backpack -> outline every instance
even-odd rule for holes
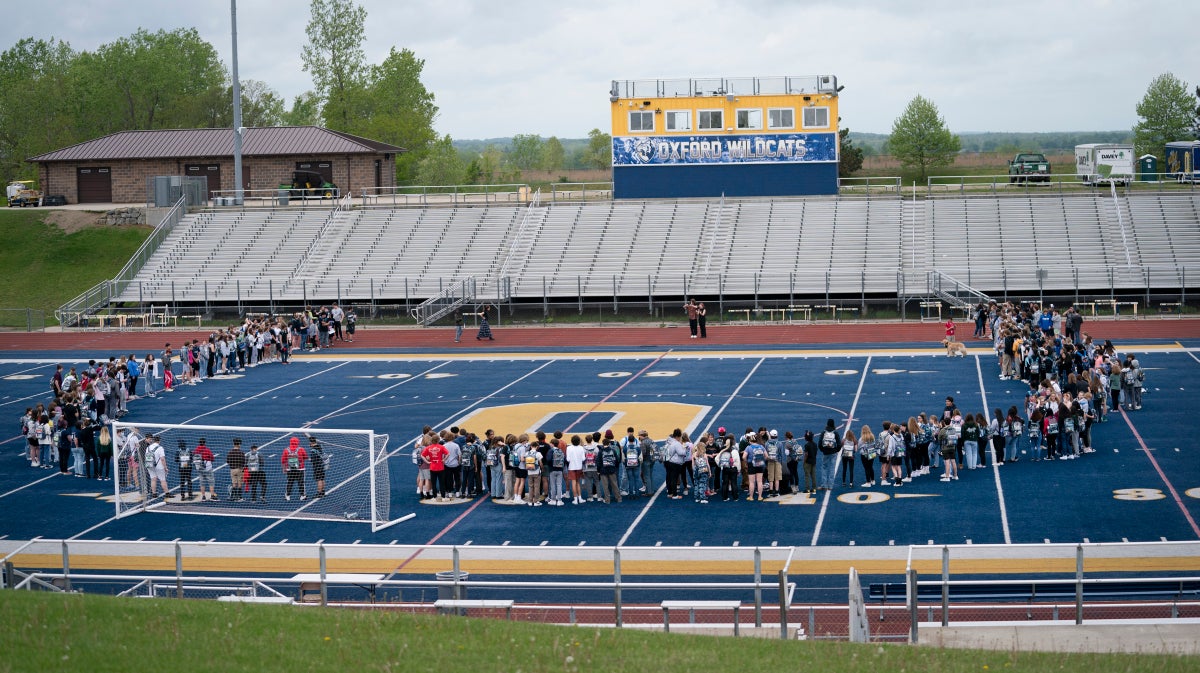
[[[486,449],[485,456],[485,464],[490,467],[497,465],[498,453],[496,446],[490,446]]]
[[[640,462],[640,447],[638,446],[636,441],[627,441],[624,449],[625,463],[626,467],[637,467]]]
[[[595,448],[591,449],[585,449],[585,455],[584,462],[585,468],[589,471],[594,471],[596,464],[596,458],[597,454]]]
[[[553,447],[550,453],[550,458],[551,466],[556,470],[560,470],[564,467],[565,461],[565,454],[561,448]]]
[[[539,455],[537,451],[533,449],[531,449],[526,452],[524,459],[524,465],[527,472],[531,472],[535,471],[539,468],[538,459]]]
[[[178,463],[181,469],[184,468],[189,468],[191,465],[191,453],[185,448],[179,451],[177,458]]]
[[[509,449],[508,458],[510,468],[520,468],[521,462],[518,447],[514,446]]]
[[[756,444],[751,446],[749,449],[749,462],[753,467],[760,468],[765,466],[766,462],[766,451],[764,447]]]
[[[831,431],[826,431],[822,434],[820,446],[822,453],[831,454],[835,452],[837,448],[837,437],[835,432]]]
[[[708,476],[710,467],[707,460],[698,460],[694,462],[694,466],[693,471],[696,476]]]
[[[767,444],[767,457],[769,461],[779,462],[780,458],[780,446],[778,440],[769,440]]]
[[[1136,380],[1136,370],[1132,368],[1128,368],[1123,371],[1122,376],[1123,383],[1127,385],[1133,385]]]
[[[600,456],[601,465],[605,468],[615,468],[618,461],[618,456],[615,448],[611,446],[601,449]]]
[[[298,452],[287,449],[286,454],[287,466],[289,470],[299,469],[299,457]]]
[[[727,449],[721,452],[717,457],[717,464],[724,469],[732,469],[736,467],[732,452]]]

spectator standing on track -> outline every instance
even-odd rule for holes
[[[699,302],[697,308],[697,321],[699,332],[699,338],[703,339],[707,338],[706,323],[707,310],[704,302]]]
[[[289,439],[289,446],[281,453],[281,464],[286,474],[285,500],[290,501],[294,484],[298,486],[299,497],[302,501],[306,499],[304,472],[307,453],[301,445],[297,436]]]
[[[354,339],[353,338],[356,330],[357,316],[353,308],[351,308],[346,315],[346,323],[347,341],[353,343]]]
[[[698,313],[699,307],[694,299],[689,298],[683,306],[688,318],[690,333],[690,338],[694,339],[698,338]]]
[[[461,310],[454,312],[455,337],[454,342],[458,344],[461,340],[461,337],[464,330],[464,318]]]
[[[193,453],[194,468],[199,478],[201,501],[208,500],[214,501],[218,500],[215,491],[215,471],[214,466],[215,456],[202,437]]]
[[[952,318],[947,320],[944,326],[945,328],[945,336],[946,340],[951,342],[955,341],[956,326]]]
[[[817,480],[818,484],[817,490],[831,491],[834,485],[834,478],[842,442],[838,434],[833,419],[828,419],[825,428],[821,435],[818,443],[820,451]]]
[[[336,301],[332,303],[330,310],[330,319],[334,332],[334,337],[339,341],[344,342],[343,324],[345,317],[345,312]]]
[[[479,329],[476,338],[478,340],[486,339],[491,341],[495,340],[488,320],[488,310],[486,306],[476,314],[480,318]]]

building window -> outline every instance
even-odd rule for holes
[[[791,108],[768,109],[768,129],[791,129],[795,127],[794,120],[794,110]]]
[[[723,130],[723,110],[700,110],[698,113],[698,129],[703,130]]]
[[[666,131],[691,131],[691,115],[690,111],[666,111]]]
[[[829,108],[825,107],[805,107],[803,110],[803,126],[806,128],[824,128],[829,127]]]
[[[762,128],[762,113],[761,109],[741,109],[736,111],[737,128],[740,130],[756,130]]]
[[[629,132],[654,132],[654,115],[653,111],[631,111],[629,114]]]

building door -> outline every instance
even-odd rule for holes
[[[110,167],[90,167],[88,168],[78,168],[77,177],[78,203],[112,203],[112,185]]]
[[[190,177],[207,177],[207,182],[208,196],[211,200],[221,188],[221,166],[218,164],[209,164],[193,164],[185,166],[185,174]]]
[[[382,187],[382,160],[376,159],[374,162],[374,173],[375,183],[374,185],[377,189]]]

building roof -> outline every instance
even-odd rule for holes
[[[233,156],[233,134],[230,128],[208,129],[137,130],[119,132],[33,157],[28,161],[37,162],[160,159]],[[402,153],[407,150],[393,145],[319,127],[302,126],[298,127],[248,127],[243,134],[242,156],[325,155]]]

